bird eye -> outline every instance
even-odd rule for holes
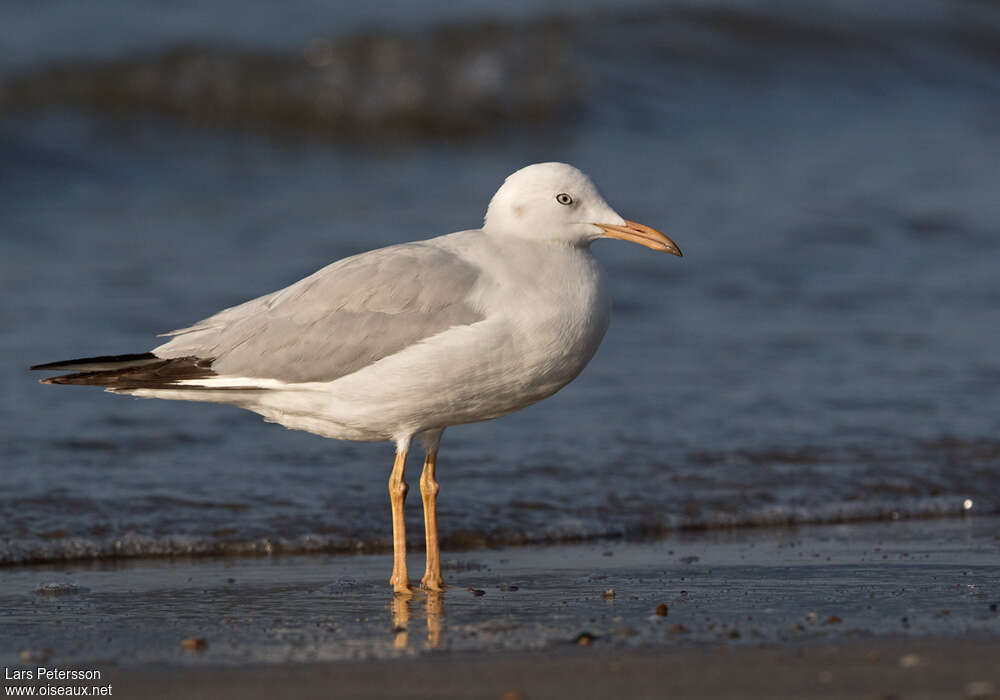
[[[556,195],[557,202],[563,205],[569,205],[573,203],[573,198],[569,194],[561,193]]]

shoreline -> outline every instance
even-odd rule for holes
[[[533,698],[606,688],[618,677],[625,695],[659,697],[665,691],[721,698],[746,684],[745,697],[859,695],[853,689],[883,677],[899,685],[877,686],[889,694],[937,687],[928,697],[962,697],[964,683],[1000,684],[978,660],[1000,656],[1000,526],[1000,517],[963,518],[676,535],[650,542],[598,542],[443,553],[446,593],[394,597],[387,585],[390,555],[321,555],[175,560],[138,560],[0,569],[0,656],[7,668],[42,666],[101,670],[120,696],[261,697],[294,687],[304,698],[339,689],[344,697],[497,697],[510,690]],[[900,659],[909,654],[928,660],[902,668]],[[411,566],[418,571],[423,557],[411,554]],[[557,688],[560,674],[573,682]],[[726,673],[719,673],[719,658],[726,659]]]
[[[991,512],[971,514],[967,509],[953,512],[920,513],[902,516],[894,512],[875,517],[866,515],[833,519],[795,520],[784,522],[749,522],[729,525],[721,524],[687,525],[630,533],[613,532],[545,538],[521,537],[497,537],[486,535],[460,533],[443,536],[440,541],[442,549],[457,554],[473,553],[477,551],[525,547],[548,547],[607,544],[642,545],[679,537],[713,536],[717,534],[738,536],[744,533],[795,532],[802,529],[932,521],[963,521],[972,518],[1000,518],[1000,513]],[[283,557],[384,555],[393,553],[391,541],[382,543],[330,544],[313,547],[291,544],[281,538],[233,543],[218,543],[189,551],[131,553],[128,546],[130,538],[147,539],[141,536],[129,535],[121,539],[127,544],[115,553],[51,558],[37,557],[14,561],[0,560],[0,571],[22,567],[40,567],[81,566],[91,563],[99,565],[133,562],[160,561],[195,564],[199,561],[225,559],[269,559]],[[424,548],[411,540],[406,551],[412,555],[422,555]],[[307,541],[313,536],[305,535],[297,539]]]

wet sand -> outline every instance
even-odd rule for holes
[[[1000,698],[1000,644],[995,642],[903,641],[894,640],[792,649],[728,649],[723,647],[689,650],[613,652],[584,650],[527,655],[460,655],[401,661],[352,662],[298,666],[288,665],[240,670],[224,669],[121,674],[114,679],[115,694],[125,697],[186,698],[448,698],[507,700],[541,698],[895,698]]]
[[[112,678],[119,697],[262,697],[288,693],[342,697],[498,697],[509,689],[533,697],[624,693],[636,697],[671,692],[712,697],[737,693],[750,697],[782,695],[838,696],[961,697],[967,685],[984,697],[1000,686],[994,661],[1000,651],[1000,518],[972,517],[962,519],[850,524],[820,527],[681,534],[649,542],[604,542],[445,553],[446,594],[395,599],[387,589],[390,555],[177,559],[13,567],[0,570],[0,653],[7,667],[95,668]],[[410,571],[419,572],[423,556],[413,552]]]

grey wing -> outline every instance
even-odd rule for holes
[[[471,324],[485,317],[468,300],[482,270],[445,249],[424,243],[411,243],[381,249],[339,261],[286,288],[223,311],[188,328],[172,332],[173,339],[152,351],[161,358],[193,357],[211,359],[213,370],[219,375],[276,379],[289,382],[330,381],[354,372],[378,360],[454,326]]]

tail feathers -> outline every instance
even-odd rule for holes
[[[211,368],[212,358],[187,357],[163,359],[149,353],[141,354],[95,357],[33,366],[32,370],[74,370],[75,373],[42,379],[42,383],[54,384],[102,386],[117,390],[144,389],[165,389],[183,386],[178,382],[212,377],[217,375]]]

